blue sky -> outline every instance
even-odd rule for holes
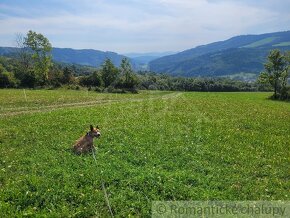
[[[15,46],[15,37],[16,33],[24,34],[31,30],[41,33],[47,37],[54,47],[80,48],[88,48],[121,53],[138,52],[151,52],[180,51],[211,42],[224,40],[236,35],[247,34],[257,34],[271,32],[290,30],[290,0],[161,0],[45,0],[0,0],[0,46]]]

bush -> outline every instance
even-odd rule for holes
[[[103,88],[101,87],[95,86],[97,87],[89,86],[88,89],[88,91],[92,91],[101,92],[103,91]]]
[[[129,89],[126,89],[126,92],[129,92],[134,94],[138,94],[139,93],[138,90],[139,89],[133,88]]]
[[[18,87],[19,83],[20,83],[19,80],[16,79],[13,73],[7,72],[1,72],[0,75],[0,87],[3,88],[14,88]]]
[[[103,90],[104,89],[100,87],[96,87],[95,86],[94,91],[98,92],[102,92]]]
[[[124,93],[126,92],[122,89],[118,89],[113,87],[114,86],[110,86],[106,88],[105,87],[104,92],[111,93]]]
[[[128,87],[128,89],[122,88],[123,89],[119,88],[115,88],[114,86],[110,86],[106,88],[102,91],[108,93],[132,93],[137,94],[138,92],[138,90],[134,88],[129,89]]]
[[[153,85],[149,85],[148,89],[151,90],[158,90],[158,87],[156,85],[152,84]]]
[[[37,81],[36,77],[33,71],[29,71],[27,72],[23,72],[19,73],[18,71],[17,75],[18,73],[18,78],[20,81],[20,86],[23,87],[35,88]]]
[[[67,89],[75,90],[79,90],[82,88],[78,85],[69,85],[68,84]]]

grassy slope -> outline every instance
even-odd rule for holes
[[[277,47],[284,46],[290,46],[290,42],[289,41],[287,42],[282,42],[278,44],[273,45],[275,46],[279,46]]]
[[[248,48],[255,48],[263,45],[268,44],[275,40],[276,39],[280,37],[267,37],[269,38],[265,38],[261,40],[259,40],[248,45],[244,46],[241,47]]]
[[[48,214],[58,216],[109,216],[100,181],[104,180],[114,214],[122,216],[132,215],[150,216],[151,200],[200,200],[215,199],[238,200],[271,200],[276,199],[289,200],[289,153],[290,108],[289,103],[266,101],[267,94],[263,93],[169,93],[155,92],[136,95],[111,95],[69,91],[31,91],[27,97],[31,96],[31,101],[25,111],[35,108],[34,101],[46,112],[40,112],[7,116],[14,104],[16,109],[27,104],[22,99],[21,90],[10,91],[12,96],[21,96],[13,100],[7,97],[7,90],[0,90],[2,113],[0,128],[0,213],[6,216],[37,214]],[[98,148],[96,166],[91,155],[77,156],[71,153],[69,149],[76,139],[85,133],[87,126],[92,123],[97,124],[102,128],[102,138],[95,143]],[[118,102],[109,102],[83,107],[67,107],[51,111],[43,106],[54,103],[60,95],[72,97],[65,102],[90,101],[105,98],[118,99]]]

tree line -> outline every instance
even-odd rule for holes
[[[268,57],[268,61],[265,65],[265,72],[262,72],[257,82],[246,82],[233,80],[225,78],[201,78],[197,77],[193,78],[176,77],[150,72],[141,72],[135,73],[132,68],[128,59],[124,58],[119,67],[114,66],[110,59],[105,60],[101,67],[98,69],[91,67],[52,62],[51,54],[52,46],[48,39],[41,34],[30,30],[26,36],[18,35],[16,41],[18,46],[17,53],[10,57],[0,57],[0,88],[39,88],[48,87],[55,88],[65,86],[69,88],[78,89],[82,87],[101,92],[137,92],[138,89],[149,90],[193,91],[270,91],[274,91],[273,98],[285,99],[290,98],[290,93],[288,83],[289,72],[290,52],[283,54],[278,50],[271,51]]]
[[[8,58],[2,57],[0,59],[0,87],[9,87],[13,88],[22,87],[33,88],[40,87],[59,87],[63,85],[90,86],[98,87],[103,90],[105,89],[109,90],[118,89],[133,91],[135,91],[137,84],[137,79],[136,75],[133,71],[128,59],[123,59],[119,68],[115,67],[111,60],[107,59],[99,70],[91,68],[86,68],[90,72],[86,72],[87,76],[77,76],[80,72],[76,73],[77,69],[75,66],[64,66],[60,63],[53,63],[51,55],[52,45],[46,37],[39,33],[30,30],[25,36],[17,35],[16,41],[17,43],[17,53]]]
[[[218,92],[237,91],[271,91],[272,89],[271,85],[254,82],[250,83],[226,78],[208,78],[196,77],[192,78],[178,77],[174,77],[164,74],[158,74],[151,72],[139,72],[135,73],[132,69],[128,59],[123,59],[119,68],[117,67],[108,59],[104,62],[100,69],[75,65],[53,63],[46,76],[37,76],[32,70],[28,71],[19,71],[18,59],[4,57],[0,57],[0,88],[51,88],[66,87],[72,89],[80,89],[84,87],[90,90],[93,90],[101,92],[137,92],[137,90],[157,90],[180,91],[214,91]]]

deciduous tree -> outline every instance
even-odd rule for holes
[[[288,66],[286,58],[286,56],[282,54],[279,50],[276,49],[271,51],[268,57],[268,61],[265,64],[265,72],[262,72],[259,77],[259,81],[263,83],[270,83],[274,90],[274,98],[277,99],[279,94],[280,97],[284,98],[284,91],[282,91],[286,88],[288,76]]]
[[[118,85],[122,88],[131,89],[135,88],[135,87],[138,83],[136,76],[133,71],[130,63],[128,59],[127,58],[123,58],[120,67],[120,77],[118,83],[119,83]]]
[[[47,83],[49,70],[52,64],[51,57],[50,53],[52,49],[52,46],[47,38],[41,34],[30,30],[24,39],[24,44],[29,48],[32,53],[32,59],[34,60],[33,67],[34,72],[36,75],[37,80],[39,83],[39,85],[44,85]]]
[[[107,87],[111,85],[115,82],[118,77],[119,73],[119,71],[114,65],[111,61],[110,59],[106,59],[106,60],[102,66],[101,73],[102,73],[102,77],[104,84],[105,87]]]

